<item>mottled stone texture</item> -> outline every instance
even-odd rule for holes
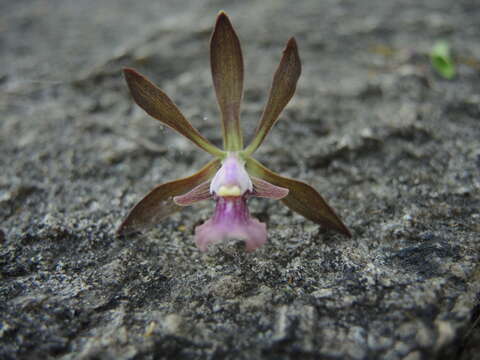
[[[114,0],[3,1],[0,5],[0,359],[409,359],[479,359],[480,229],[480,75],[480,8],[476,0],[334,1],[146,1]],[[193,227],[206,220],[214,205],[208,201],[171,217],[143,237],[116,240],[114,230],[130,207],[157,183],[188,175],[203,164],[208,157],[133,106],[120,72],[122,66],[132,66],[148,75],[171,96],[190,120],[214,143],[221,142],[208,59],[208,37],[218,9],[227,10],[242,40],[247,71],[242,123],[250,138],[260,114],[270,82],[288,36],[296,36],[304,66],[297,93],[257,156],[273,170],[312,183],[340,213],[354,234],[352,240],[336,235],[296,215],[276,201],[254,200],[253,215],[269,225],[269,243],[258,251],[246,254],[241,243],[222,244],[208,254],[200,254],[192,240]],[[441,79],[429,66],[428,51],[436,39],[445,39],[452,45],[458,74],[451,82]]]

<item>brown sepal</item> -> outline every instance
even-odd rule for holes
[[[309,185],[303,182],[281,176],[273,172],[252,158],[249,158],[246,163],[247,171],[251,174],[259,177],[275,185],[289,189],[288,195],[281,201],[294,211],[300,214],[306,218],[326,227],[337,231],[349,237],[352,236],[350,231],[343,223],[340,218],[317,191]]]
[[[176,204],[173,199],[176,196],[184,194],[188,192],[200,184],[211,179],[220,166],[221,160],[215,159],[207,164],[199,171],[191,176],[162,184],[157,186],[138,203],[133,208],[117,230],[117,235],[126,235],[133,232],[147,229],[161,220],[166,217],[183,208]]]
[[[199,147],[215,156],[221,156],[224,152],[212,144],[206,139],[190,124],[177,107],[163,91],[156,86],[145,77],[133,69],[125,68],[124,74],[132,96],[136,103],[150,115],[164,124],[175,130],[190,140]]]

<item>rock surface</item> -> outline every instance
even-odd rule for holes
[[[233,358],[256,359],[479,359],[480,233],[480,77],[480,8],[475,0],[383,1],[184,1],[3,1],[0,6],[0,111],[0,359],[154,359]],[[247,137],[253,133],[284,44],[291,35],[297,38],[304,69],[296,95],[257,156],[277,172],[304,180],[315,186],[340,213],[355,235],[348,240],[293,214],[278,202],[254,201],[253,214],[269,224],[269,244],[249,255],[239,243],[223,244],[207,254],[201,254],[192,242],[193,227],[208,218],[213,206],[209,201],[175,215],[145,235],[131,239],[116,239],[113,232],[130,207],[156,184],[192,173],[209,159],[179,136],[152,120],[133,104],[119,70],[127,65],[147,74],[175,100],[186,116],[213,142],[221,143],[217,111],[209,72],[208,41],[217,10],[227,10],[242,40],[247,72],[242,119]],[[454,52],[458,75],[448,82],[433,72],[427,54],[437,39],[448,40]]]

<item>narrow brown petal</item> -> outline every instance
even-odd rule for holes
[[[180,206],[187,206],[202,200],[208,199],[212,196],[210,192],[210,180],[197,186],[191,190],[184,194],[174,197],[173,199],[176,204]]]
[[[251,143],[244,152],[248,155],[252,154],[261,144],[285,107],[293,95],[296,89],[296,85],[301,72],[301,64],[295,39],[291,38],[288,42],[279,65],[275,73],[268,100],[255,134],[254,138]]]
[[[132,96],[136,103],[150,115],[178,132],[190,140],[199,147],[213,155],[220,156],[224,153],[208,141],[189,123],[176,106],[165,93],[151,82],[145,77],[133,69],[125,68],[124,74]]]
[[[157,186],[149,193],[133,208],[117,230],[117,235],[125,235],[132,232],[143,230],[150,227],[166,217],[182,208],[173,201],[174,197],[185,193],[202,183],[209,180],[219,168],[221,162],[218,158],[207,164],[199,171],[191,176],[166,183]]]
[[[261,178],[275,185],[289,189],[289,194],[281,200],[292,210],[302,215],[306,218],[326,227],[337,231],[351,238],[350,232],[333,210],[316,190],[305,183],[295,180],[283,177],[271,171],[252,158],[249,158],[246,163],[247,171],[251,174]]]
[[[212,78],[216,93],[218,102],[222,116],[222,122],[224,146],[227,151],[237,151],[243,148],[242,134],[239,122],[240,106],[243,94],[243,84],[244,70],[242,53],[239,40],[227,15],[222,11],[218,15],[214,31],[211,38],[210,49]]]
[[[289,190],[285,188],[274,185],[262,179],[255,177],[251,177],[252,182],[254,187],[253,196],[273,199],[275,200],[279,200],[287,196],[289,192]]]

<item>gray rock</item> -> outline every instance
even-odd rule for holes
[[[1,2],[0,97],[0,359],[219,359],[479,359],[480,231],[480,136],[479,27],[480,10],[474,1],[327,1],[195,1],[108,1]],[[307,221],[274,201],[252,201],[253,214],[269,223],[269,244],[249,255],[238,242],[223,244],[203,255],[192,244],[193,227],[208,218],[213,204],[206,202],[173,216],[142,236],[127,239],[114,237],[115,228],[132,205],[155,184],[193,173],[209,158],[135,107],[120,73],[123,66],[135,67],[149,76],[170,95],[199,130],[216,144],[221,142],[217,110],[209,73],[208,40],[217,11],[223,8],[229,13],[242,41],[246,66],[246,87],[242,121],[248,139],[253,133],[285,41],[293,34],[297,39],[304,68],[297,93],[257,156],[273,170],[311,183],[325,196],[355,233],[348,240]],[[458,75],[451,81],[441,79],[430,67],[428,53],[436,38],[451,42]]]

